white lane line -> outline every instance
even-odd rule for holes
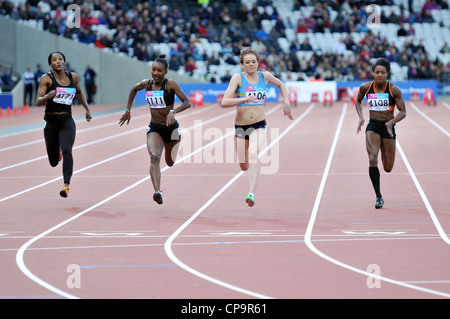
[[[13,136],[25,134],[31,134],[37,131],[42,131],[45,125],[45,121],[43,119],[44,113],[40,113],[42,114],[42,127],[25,129],[20,131],[13,132],[5,134],[0,134],[0,139],[5,138],[13,137]],[[102,114],[103,113],[108,111],[104,111],[94,112],[93,115],[94,119],[99,119],[117,115],[118,114],[123,113],[123,109],[117,109],[109,111],[112,113]],[[76,123],[83,122],[85,121],[84,115],[79,114],[81,115],[73,115],[74,119]],[[132,109],[136,109],[147,106],[145,105],[139,105],[141,106],[136,106]],[[33,123],[27,124],[30,126],[37,125],[40,123],[35,122]],[[13,130],[13,127],[9,128]],[[78,118],[80,119],[75,119]]]
[[[402,148],[397,139],[397,148],[412,179],[420,195],[435,226],[440,236],[446,243],[450,245],[450,241],[442,227],[438,219],[419,182]]]
[[[129,154],[144,148],[146,148],[146,144],[142,145],[132,149],[116,155],[90,165],[80,169],[73,172],[73,175],[94,167],[95,167]],[[0,203],[23,194],[57,181],[61,181],[61,176],[32,187],[28,188],[24,190],[11,195],[0,199]],[[228,112],[200,123],[192,126],[186,129],[187,131],[194,130],[199,126],[211,123],[221,119],[234,113],[234,111]],[[142,131],[142,128],[137,129]],[[120,134],[125,134],[124,132]],[[138,130],[136,129],[131,131]]]
[[[140,131],[145,132],[145,127],[140,127],[130,130],[129,130],[102,138],[86,143],[79,145],[74,146],[72,150],[75,150],[89,146],[90,146],[113,139],[135,133]],[[46,159],[48,155],[41,156],[24,161],[3,167],[0,167],[0,171],[2,171],[20,166],[34,162],[39,160]],[[195,111],[193,112],[179,115],[178,118],[180,119],[194,115],[201,111]],[[92,127],[85,130],[90,130],[110,125],[118,126],[116,122],[111,123],[103,124],[99,126]],[[40,142],[44,143],[44,139],[38,140],[22,144],[20,145],[24,146]],[[148,115],[141,115],[133,118],[142,117],[148,117]],[[15,147],[8,147],[0,150],[8,150]],[[229,111],[231,112],[225,113],[226,115],[233,113],[233,111]]]
[[[144,148],[146,147],[146,145],[142,145],[138,147],[137,147],[108,158],[104,160],[100,161],[73,172],[74,175],[81,172],[89,169],[103,164],[116,159],[127,155]],[[11,195],[0,199],[0,203],[18,196],[49,184],[57,181],[61,181],[61,177],[58,177],[53,179],[37,185]]]
[[[410,104],[413,108],[420,115],[426,120],[439,130],[444,133],[447,137],[450,137],[450,133],[436,122],[433,120],[418,108],[414,103],[410,102]]]
[[[77,135],[83,133],[103,128],[110,126],[116,126],[118,125],[117,121],[111,121],[103,124],[95,125],[95,122],[91,122],[92,126],[82,129],[77,130]],[[16,144],[8,147],[0,148],[0,152],[28,146],[33,145],[39,143],[44,143],[44,139],[43,138],[20,144]],[[204,113],[204,109],[196,109],[198,110],[191,111],[187,113],[183,113],[177,116],[177,119],[180,119],[191,116],[195,116],[198,113]],[[133,121],[139,120],[142,118],[148,118],[149,114],[142,114],[140,115],[133,116]],[[119,113],[124,111],[118,111],[111,114],[98,117],[94,117],[94,120],[100,118],[108,116],[115,116]],[[45,122],[42,128],[36,129],[29,131],[19,132],[22,133],[26,133],[38,130],[42,131],[45,125]],[[213,104],[209,106],[207,110],[210,110],[214,108],[218,108],[218,104]],[[138,109],[142,107],[136,107],[132,109],[134,110]],[[77,122],[86,121],[84,120],[78,120]],[[5,137],[4,135],[0,137]]]
[[[24,257],[25,252],[33,243],[59,228],[82,216],[88,212],[98,207],[135,187],[148,180],[151,176],[148,176],[127,187],[79,213],[76,215],[60,223],[38,235],[34,237],[19,248],[16,255],[16,263],[21,271],[29,278],[41,286],[62,296],[71,299],[79,299],[79,298],[53,286],[38,277],[31,272],[25,264]],[[187,159],[228,137],[234,133],[234,131],[230,131],[230,132],[200,148],[184,156],[180,159],[176,161],[174,165],[177,165]],[[271,113],[281,106],[281,103],[268,112]],[[160,170],[163,172],[170,168],[167,166]],[[222,118],[225,114],[218,117]],[[190,128],[194,129],[195,125]],[[213,120],[209,120],[205,122],[212,121]]]
[[[179,236],[179,238],[191,239],[204,238],[208,239],[211,238],[216,240],[208,242],[195,242],[173,243],[172,246],[202,246],[209,245],[213,246],[222,245],[263,244],[300,244],[304,243],[304,235],[299,235],[251,236],[228,237],[229,241],[223,241],[224,237],[210,236]],[[325,242],[329,243],[344,242],[354,242],[407,241],[440,240],[440,237],[436,235],[428,235],[430,236],[379,238],[346,238],[314,239],[313,242]],[[164,243],[157,243],[151,244],[147,243],[145,244],[124,244],[69,246],[42,247],[28,248],[27,251],[67,250],[71,249],[75,250],[80,249],[92,249],[115,248],[142,247],[164,247]],[[88,238],[92,240],[92,236],[46,236],[45,239],[84,239]],[[169,238],[165,235],[159,236],[144,236],[132,237],[136,239],[154,239]],[[17,252],[19,248],[0,248],[0,252],[5,252],[12,251]],[[27,239],[32,238],[32,236],[10,236],[9,239]],[[128,236],[108,236],[105,238],[131,238]],[[275,239],[260,240],[259,238],[266,238],[266,237]],[[243,240],[248,238],[256,238],[251,240]],[[95,239],[102,239],[96,236]],[[218,241],[219,237],[222,241]],[[243,238],[240,240],[236,239]]]
[[[172,245],[175,238],[185,229],[214,201],[238,179],[244,172],[240,171],[212,197],[193,215],[169,237],[165,243],[164,248],[167,255],[172,261],[183,269],[198,277],[231,290],[232,290],[254,297],[264,299],[273,299],[271,297],[238,287],[204,274],[182,262],[173,252]],[[271,143],[259,154],[259,158],[266,153],[276,143],[301,121],[313,108],[315,104],[311,104],[308,109],[303,112],[301,116],[292,123]]]
[[[345,103],[341,116],[330,151],[316,198],[305,235],[305,242],[308,248],[317,255],[324,259],[341,267],[363,275],[372,278],[385,281],[394,284],[428,293],[450,298],[450,294],[417,286],[412,285],[407,283],[395,280],[362,270],[339,261],[325,254],[314,246],[311,239],[313,229],[326,182],[329,171],[339,137],[347,107]]]
[[[450,105],[447,103],[443,101],[444,102],[442,102],[444,106],[448,109],[450,109]]]
[[[38,284],[51,291],[69,299],[78,299],[78,297],[61,290],[49,284],[32,273],[27,267],[24,262],[24,254],[28,247],[38,240],[61,227],[82,216],[88,212],[132,189],[144,182],[150,179],[150,175],[140,180],[103,200],[79,213],[71,218],[64,221],[36,236],[20,247],[16,255],[16,262],[19,268],[25,275]],[[174,165],[181,163],[188,158],[205,149],[234,133],[235,132],[229,132],[229,133],[190,153],[178,160]],[[163,172],[169,168],[168,165],[160,170]]]

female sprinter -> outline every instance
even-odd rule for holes
[[[240,61],[243,72],[232,76],[222,101],[222,106],[237,106],[236,110],[235,127],[235,137],[237,156],[241,170],[245,171],[248,170],[249,182],[249,192],[246,196],[246,202],[248,206],[253,207],[255,203],[255,192],[260,172],[258,161],[259,148],[265,143],[267,136],[267,124],[265,118],[266,87],[267,83],[271,83],[278,87],[284,99],[284,113],[288,118],[292,120],[291,112],[287,89],[284,83],[267,71],[262,72],[258,71],[259,56],[257,52],[250,48],[246,47],[241,50],[240,57]]]
[[[168,166],[173,166],[175,162],[181,137],[179,125],[175,118],[175,114],[185,110],[192,105],[189,100],[176,82],[165,78],[165,76],[168,72],[168,63],[165,59],[165,55],[161,55],[153,61],[151,73],[153,80],[145,79],[134,85],[129,94],[127,106],[126,110],[119,122],[121,127],[125,122],[129,123],[131,118],[131,108],[137,92],[143,89],[146,89],[146,100],[150,109],[151,117],[151,121],[147,129],[147,146],[151,159],[150,170],[150,174],[155,192],[152,199],[159,204],[163,203],[160,186],[161,177],[160,162],[163,149],[165,149],[165,160]],[[183,102],[174,110],[175,95]]]
[[[393,168],[394,164],[396,148],[396,135],[395,124],[406,117],[406,111],[405,104],[400,89],[392,83],[386,80],[390,71],[390,62],[383,58],[378,58],[372,68],[374,76],[374,81],[363,83],[360,87],[356,100],[355,105],[356,110],[359,116],[359,121],[356,133],[360,132],[365,120],[364,120],[362,108],[362,100],[366,95],[369,108],[369,122],[366,128],[366,147],[369,158],[369,174],[376,196],[375,208],[380,209],[384,204],[380,189],[380,173],[378,167],[378,155],[380,150],[383,167],[386,172],[390,172]],[[396,105],[399,111],[394,118],[394,111]]]
[[[62,157],[63,162],[62,167],[64,183],[63,189],[60,192],[60,196],[66,198],[68,195],[70,182],[73,172],[73,163],[72,148],[75,140],[76,130],[76,126],[72,116],[71,108],[73,99],[76,97],[86,110],[86,119],[89,123],[92,117],[87,103],[85,97],[80,88],[78,74],[64,71],[66,58],[62,52],[52,52],[48,57],[48,63],[53,70],[43,75],[40,80],[37,95],[37,105],[40,106],[46,105],[44,119],[46,123],[44,130],[44,135],[49,162],[52,167],[57,166]]]

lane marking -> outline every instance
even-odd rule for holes
[[[326,182],[333,158],[341,130],[347,108],[347,103],[345,103],[343,109],[340,120],[336,129],[335,135],[324,170],[319,188],[314,205],[312,210],[311,215],[304,238],[306,246],[314,253],[320,257],[336,265],[371,278],[382,280],[393,284],[420,291],[445,297],[450,298],[450,294],[417,286],[385,277],[359,269],[355,267],[344,263],[325,254],[314,246],[311,239],[313,229],[324,190]]]
[[[167,255],[172,261],[183,269],[200,278],[231,290],[254,297],[264,299],[273,299],[271,297],[255,292],[236,286],[204,274],[197,270],[185,264],[173,253],[172,244],[175,238],[188,226],[212,203],[240,177],[245,171],[240,171],[212,197],[194,214],[170,236],[164,244],[164,248]],[[303,119],[307,116],[316,104],[312,104],[273,141],[260,153],[258,157],[264,155],[276,143],[283,137]]]
[[[435,234],[421,235],[408,235],[392,237],[375,237],[371,236],[362,238],[358,236],[339,235],[331,236],[336,238],[313,239],[313,242],[335,243],[342,242],[378,242],[383,241],[430,240],[440,240],[439,236]],[[304,239],[282,239],[276,240],[252,240],[242,241],[244,240],[234,241],[229,240],[227,241],[194,242],[174,243],[173,246],[201,246],[227,244],[287,244],[304,243]],[[66,250],[73,249],[73,250],[82,249],[114,249],[138,247],[163,247],[165,243],[159,243],[147,244],[122,244],[110,245],[70,246],[48,247],[41,247],[29,248],[28,251]],[[271,237],[302,238],[305,236],[296,234],[298,235],[273,235],[243,236],[229,237],[227,238],[256,237]],[[48,236],[44,239],[76,238],[88,238],[86,237],[60,237]],[[0,248],[0,252],[18,251],[18,248]],[[145,236],[148,238],[166,238],[169,236]],[[223,239],[223,236],[202,236],[205,238],[217,238]],[[178,236],[181,238],[197,238],[200,236]],[[25,237],[9,237],[12,238],[31,238],[31,236]],[[331,237],[329,236],[312,235],[318,237]],[[142,239],[143,237],[133,237]],[[102,237],[94,237],[98,239]],[[121,237],[113,237],[116,238],[123,238]]]
[[[400,235],[405,234],[408,232],[404,231],[342,231],[342,233],[352,235]]]
[[[134,152],[142,149],[147,147],[146,143],[142,145],[129,150],[95,163],[74,171],[73,174],[74,175],[89,169],[103,164],[116,159],[130,154]],[[61,181],[61,176],[60,176],[45,182],[37,185],[11,195],[5,197],[0,199],[0,203],[2,202],[18,196],[36,189],[47,185],[57,181]],[[191,126],[184,130],[188,131],[196,129],[200,125],[202,125],[211,123],[221,119],[234,113],[234,111],[229,112],[225,113],[216,117],[209,119],[204,122]]]
[[[447,137],[450,137],[450,133],[436,122],[433,120],[418,108],[414,103],[410,102],[410,104],[413,108],[420,115],[426,120],[439,130],[444,133]]]
[[[84,232],[86,233],[81,233],[81,235],[92,236],[126,236],[124,237],[131,236],[139,236],[144,234],[142,233],[126,233],[114,232],[106,233],[102,233]]]
[[[443,101],[444,102],[442,102],[444,106],[448,109],[450,109],[450,105]]]
[[[450,240],[445,233],[437,217],[420,184],[412,169],[411,165],[410,165],[408,160],[398,140],[397,141],[397,148],[412,179],[420,195],[435,226],[442,239],[448,244],[450,245]]]
[[[220,233],[209,233],[212,235],[226,236],[241,235],[273,235],[273,233],[269,233],[249,232],[226,232],[222,233],[218,232]]]
[[[43,280],[31,272],[25,264],[24,257],[25,252],[33,243],[59,228],[82,216],[88,212],[96,208],[130,190],[136,187],[142,183],[150,179],[150,175],[140,180],[116,193],[103,200],[68,219],[58,224],[34,237],[19,248],[16,255],[16,263],[21,271],[30,279],[43,287],[68,299],[78,299],[80,298],[53,286]],[[176,165],[182,163],[187,159],[193,156],[207,148],[234,134],[234,131],[231,131],[226,134],[218,138],[190,153],[182,157],[173,164]],[[279,104],[266,113],[271,114],[282,105]],[[171,167],[166,166],[160,170],[163,172]],[[146,145],[142,146],[146,148]]]
[[[80,265],[80,268],[86,269],[105,268],[139,268],[146,267],[144,268],[151,267],[174,267],[178,266],[174,264],[148,264],[146,265],[84,265]]]
[[[11,137],[16,135],[27,134],[32,133],[36,131],[44,129],[45,123],[43,118],[41,122],[36,122],[18,126],[14,126],[2,129],[0,129],[0,138]],[[114,115],[118,113],[123,113],[123,106],[121,106],[113,109],[109,109],[101,111],[95,112],[93,114],[95,117],[95,119],[99,119]],[[84,114],[78,115],[73,116],[75,123],[81,122],[85,122],[85,115]],[[134,107],[137,108],[146,107],[146,105],[143,105]],[[39,113],[43,116],[45,114]],[[114,107],[114,105],[111,106]]]
[[[79,299],[79,298],[49,284],[32,273],[25,264],[24,259],[24,254],[28,247],[38,240],[44,237],[48,234],[65,225],[94,209],[130,190],[136,187],[142,183],[150,179],[150,176],[146,176],[140,180],[92,206],[72,217],[60,223],[38,235],[33,238],[20,247],[16,255],[16,262],[20,270],[28,277],[39,285],[62,296],[69,299]],[[186,159],[192,156],[206,148],[218,142],[235,132],[229,132],[229,134],[225,135],[194,151],[186,155],[173,164],[182,163]],[[169,168],[168,165],[160,170],[163,172]]]
[[[134,129],[128,130],[112,135],[107,136],[93,141],[78,145],[75,145],[72,149],[75,150],[90,146],[110,140],[138,132],[140,131],[143,132],[145,131],[145,127],[139,127]],[[0,171],[2,171],[20,166],[34,162],[39,160],[46,159],[47,155],[36,157],[28,160],[13,164],[4,167],[0,167]],[[214,122],[233,113],[233,111],[231,111],[218,116],[217,115],[218,119],[214,118]],[[194,114],[188,113],[190,114],[182,114],[177,117],[180,119],[194,115],[200,111],[193,111]],[[34,142],[44,142],[44,139],[41,139]],[[117,126],[117,123],[112,123],[109,125],[113,125]],[[109,124],[102,124],[100,127],[104,126]],[[88,129],[91,130],[98,127],[94,127]],[[140,115],[139,117],[144,117],[144,115]],[[6,148],[3,150],[7,150],[10,148]],[[146,114],[145,117],[149,117]],[[34,143],[33,141],[29,143]]]
[[[45,144],[44,137],[36,140],[19,144],[15,144],[15,145],[3,148],[0,148],[0,152],[6,151],[39,143]],[[79,134],[99,129],[110,126],[118,126],[117,122],[113,121],[115,122],[110,122],[102,124],[96,125],[86,128],[77,130],[76,134]],[[187,115],[186,113],[178,115],[176,119],[182,119],[190,116],[194,116],[198,113],[204,113],[204,109],[191,111]],[[140,114],[142,115],[133,116],[133,121],[139,120],[142,118],[148,118],[148,114]],[[217,104],[213,104],[207,108],[208,110],[215,109]],[[39,130],[43,130],[45,123],[44,124]],[[25,132],[19,132],[21,134]],[[83,122],[86,120],[84,119],[82,121]],[[75,145],[74,150],[76,146]],[[141,107],[136,107],[139,108]],[[119,111],[122,112],[124,111]],[[120,112],[115,112],[118,113]],[[132,131],[135,129],[131,130]]]

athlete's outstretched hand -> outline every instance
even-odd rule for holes
[[[125,112],[120,119],[118,124],[121,126],[126,122],[127,124],[128,125],[131,119],[131,116],[130,111],[126,110],[128,111],[125,111]]]
[[[290,120],[294,120],[293,119],[291,112],[290,103],[285,103],[284,106],[284,115],[288,117]]]

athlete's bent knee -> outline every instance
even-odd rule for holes
[[[388,173],[390,173],[392,171],[393,167],[392,165],[390,166],[384,166],[384,171]]]
[[[166,161],[166,164],[170,167],[172,167],[174,165],[174,161]]]
[[[249,165],[245,163],[240,163],[239,165],[242,171],[247,171],[249,167]]]
[[[49,161],[49,162],[51,166],[52,167],[56,167],[58,165],[59,161],[60,160],[56,161]]]

